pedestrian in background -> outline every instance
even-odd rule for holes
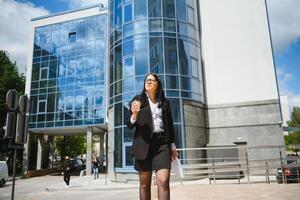
[[[99,178],[99,161],[95,155],[94,155],[92,159],[92,163],[93,169],[94,179]]]
[[[66,155],[65,160],[63,164],[63,171],[64,181],[66,184],[66,188],[70,187],[69,186],[71,174],[71,162],[69,156],[67,156]]]
[[[135,96],[129,104],[131,114],[127,124],[128,128],[135,128],[132,148],[132,152],[135,159],[134,168],[139,172],[140,188],[140,200],[151,200],[151,187],[152,171],[155,171],[156,175],[156,181],[158,188],[158,200],[170,200],[170,188],[169,184],[170,178],[171,160],[177,159],[178,153],[175,144],[173,123],[169,101],[165,97],[161,81],[157,75],[153,73],[149,73],[144,80],[144,86],[140,95]]]

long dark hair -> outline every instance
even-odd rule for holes
[[[144,106],[147,100],[147,96],[145,86],[147,77],[150,75],[154,76],[157,82],[157,88],[156,92],[155,97],[158,103],[158,107],[161,108],[165,102],[165,96],[161,80],[160,79],[157,74],[149,72],[145,77],[144,82],[143,89],[141,93],[141,102],[142,106]]]

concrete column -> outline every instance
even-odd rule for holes
[[[31,138],[29,137],[33,137],[28,132],[27,141],[24,145],[23,157],[22,168],[22,174],[23,174],[28,170],[29,166],[29,161],[30,157],[29,159],[30,151],[30,144]]]
[[[104,151],[105,151],[104,148],[104,134],[106,133],[102,132],[104,133],[100,133],[100,146],[99,144],[100,150],[99,148],[100,152],[99,150],[100,154],[99,156],[100,158],[100,169],[102,173],[103,171],[103,165]]]
[[[92,149],[92,145],[93,131],[93,127],[88,127],[87,130],[87,145],[86,149],[87,149],[86,157],[87,155],[86,160],[86,174],[87,176],[92,174],[91,171],[91,165]]]
[[[37,138],[38,144],[37,159],[37,163],[36,168],[37,170],[41,169],[42,163],[42,147],[43,137],[38,136]]]

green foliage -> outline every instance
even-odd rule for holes
[[[300,127],[300,108],[298,107],[294,107],[292,112],[291,119],[288,123],[289,127]],[[300,144],[300,133],[299,131],[297,132],[291,133],[288,135],[284,136],[286,146],[287,145]]]
[[[55,145],[58,153],[61,157],[64,156],[77,157],[75,156],[81,155],[86,153],[86,136],[79,136],[65,137],[65,139],[64,141],[64,136],[56,136],[55,139]]]
[[[294,132],[296,133],[290,133],[289,135],[285,135],[284,137],[286,146],[287,145],[300,144],[300,132]]]
[[[6,95],[7,91],[11,89],[15,89],[17,90],[19,95],[20,95],[24,94],[25,84],[25,78],[23,74],[19,75],[18,69],[16,63],[12,63],[9,58],[8,53],[2,50],[0,50],[0,154],[5,154],[7,155],[9,151],[7,147],[7,141],[3,138],[5,133],[4,129],[2,128],[5,126],[6,122],[6,116],[7,112],[6,107]]]
[[[291,117],[291,121],[288,122],[288,126],[293,127],[300,127],[300,107],[294,107],[292,113]]]

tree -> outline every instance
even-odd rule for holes
[[[297,155],[297,153],[299,150],[299,148],[293,145],[300,144],[300,131],[296,131],[296,132],[291,133],[288,135],[284,136],[286,146],[287,145],[289,145],[289,150],[294,151]],[[291,119],[292,120],[288,121],[288,126],[291,127],[300,127],[300,108],[298,107],[294,107],[292,112]]]
[[[291,115],[291,119],[292,120],[288,121],[288,126],[293,127],[300,127],[300,107],[296,107],[298,106],[294,107],[293,106],[293,110]]]
[[[62,136],[58,136],[56,137],[55,138],[55,145],[59,155],[62,157],[65,156],[75,157],[86,153],[86,137],[84,136],[72,136],[68,137]]]
[[[0,50],[0,159],[8,158],[11,162],[13,155],[12,150],[8,148],[8,140],[4,139],[5,131],[3,128],[5,126],[6,122],[7,109],[6,104],[6,93],[11,89],[15,89],[18,91],[18,95],[20,95],[24,94],[25,84],[25,78],[23,74],[19,74],[16,62],[12,63],[9,58],[8,53],[2,50]],[[18,151],[18,158],[22,158],[22,153]],[[9,162],[9,169],[11,168],[11,164]]]

